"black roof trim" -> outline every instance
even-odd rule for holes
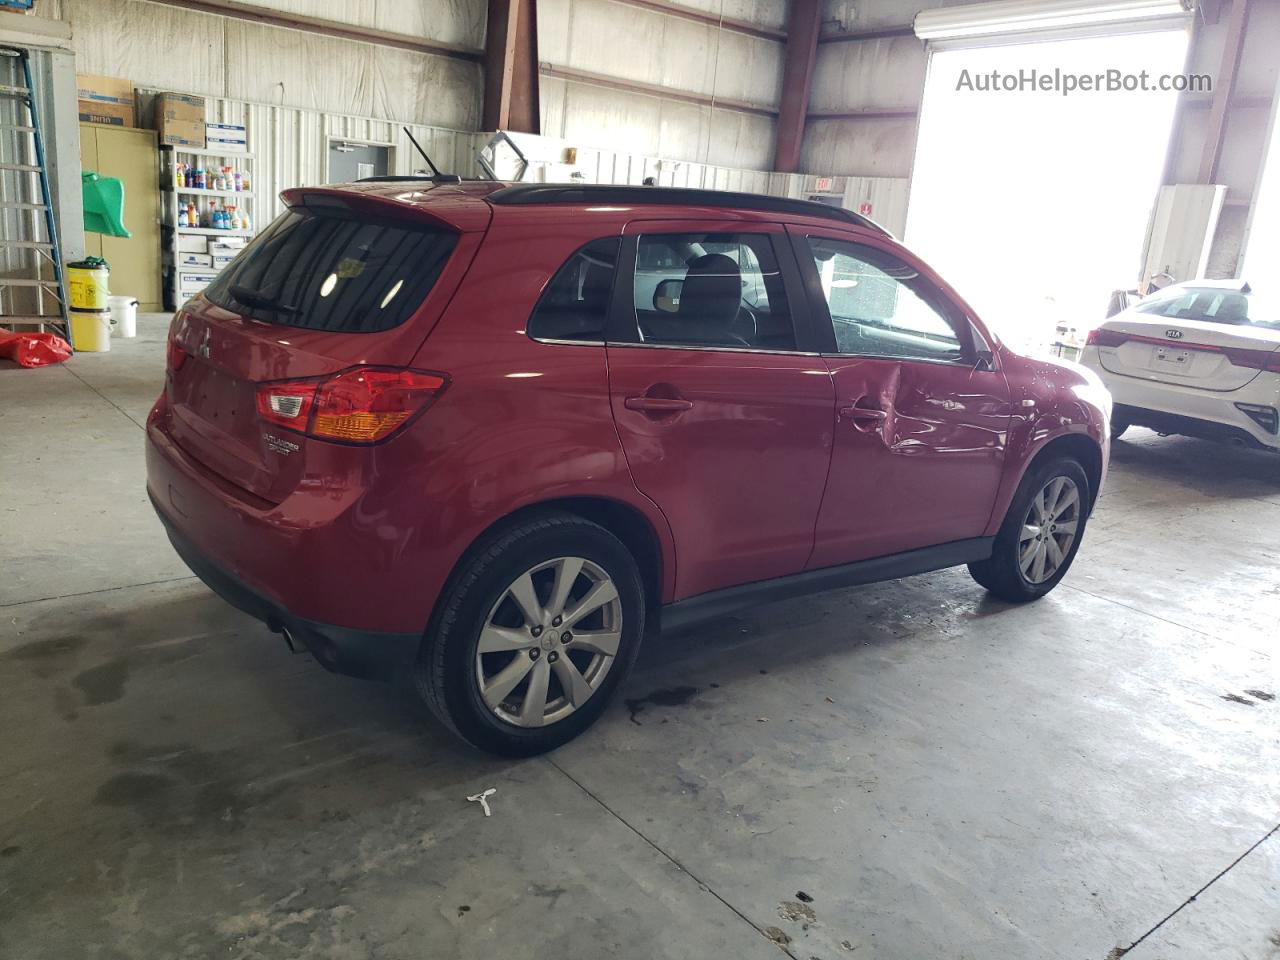
[[[461,183],[463,178],[459,176],[450,174],[442,174],[438,175],[379,175],[360,178],[354,182],[359,183],[411,181],[424,181],[436,183]]]
[[[849,210],[813,201],[737,192],[685,188],[621,185],[584,185],[516,184],[490,193],[485,199],[490,203],[502,205],[576,204],[635,205],[681,205],[729,208],[830,219],[869,229],[891,237],[891,233],[873,220]]]

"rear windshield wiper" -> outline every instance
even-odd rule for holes
[[[230,292],[237,301],[254,308],[266,309],[288,314],[296,314],[301,311],[295,306],[281,303],[269,296],[261,292],[241,285],[233,284],[230,288]]]

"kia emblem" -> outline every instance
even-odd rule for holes
[[[1166,337],[1173,339],[1180,339],[1184,336],[1183,332],[1177,329],[1167,329],[1165,332]]]

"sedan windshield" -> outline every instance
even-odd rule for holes
[[[1159,292],[1136,305],[1133,309],[1136,313],[1147,314],[1178,320],[1202,321],[1238,326],[1254,326],[1280,330],[1280,314],[1265,297],[1260,297],[1247,286],[1242,290],[1202,287],[1178,287]]]

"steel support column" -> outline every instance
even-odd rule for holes
[[[1237,81],[1249,11],[1249,0],[1233,0],[1228,20],[1222,58],[1215,82],[1199,172],[1198,183],[1213,184],[1217,177],[1233,96]]]
[[[798,170],[823,11],[822,0],[792,0],[789,16],[780,107],[776,126],[775,157],[773,168],[776,172],[792,173]]]
[[[483,130],[508,130],[533,133],[539,133],[538,69],[536,31],[536,0],[488,0],[488,23],[484,56],[484,94],[482,124]]]

